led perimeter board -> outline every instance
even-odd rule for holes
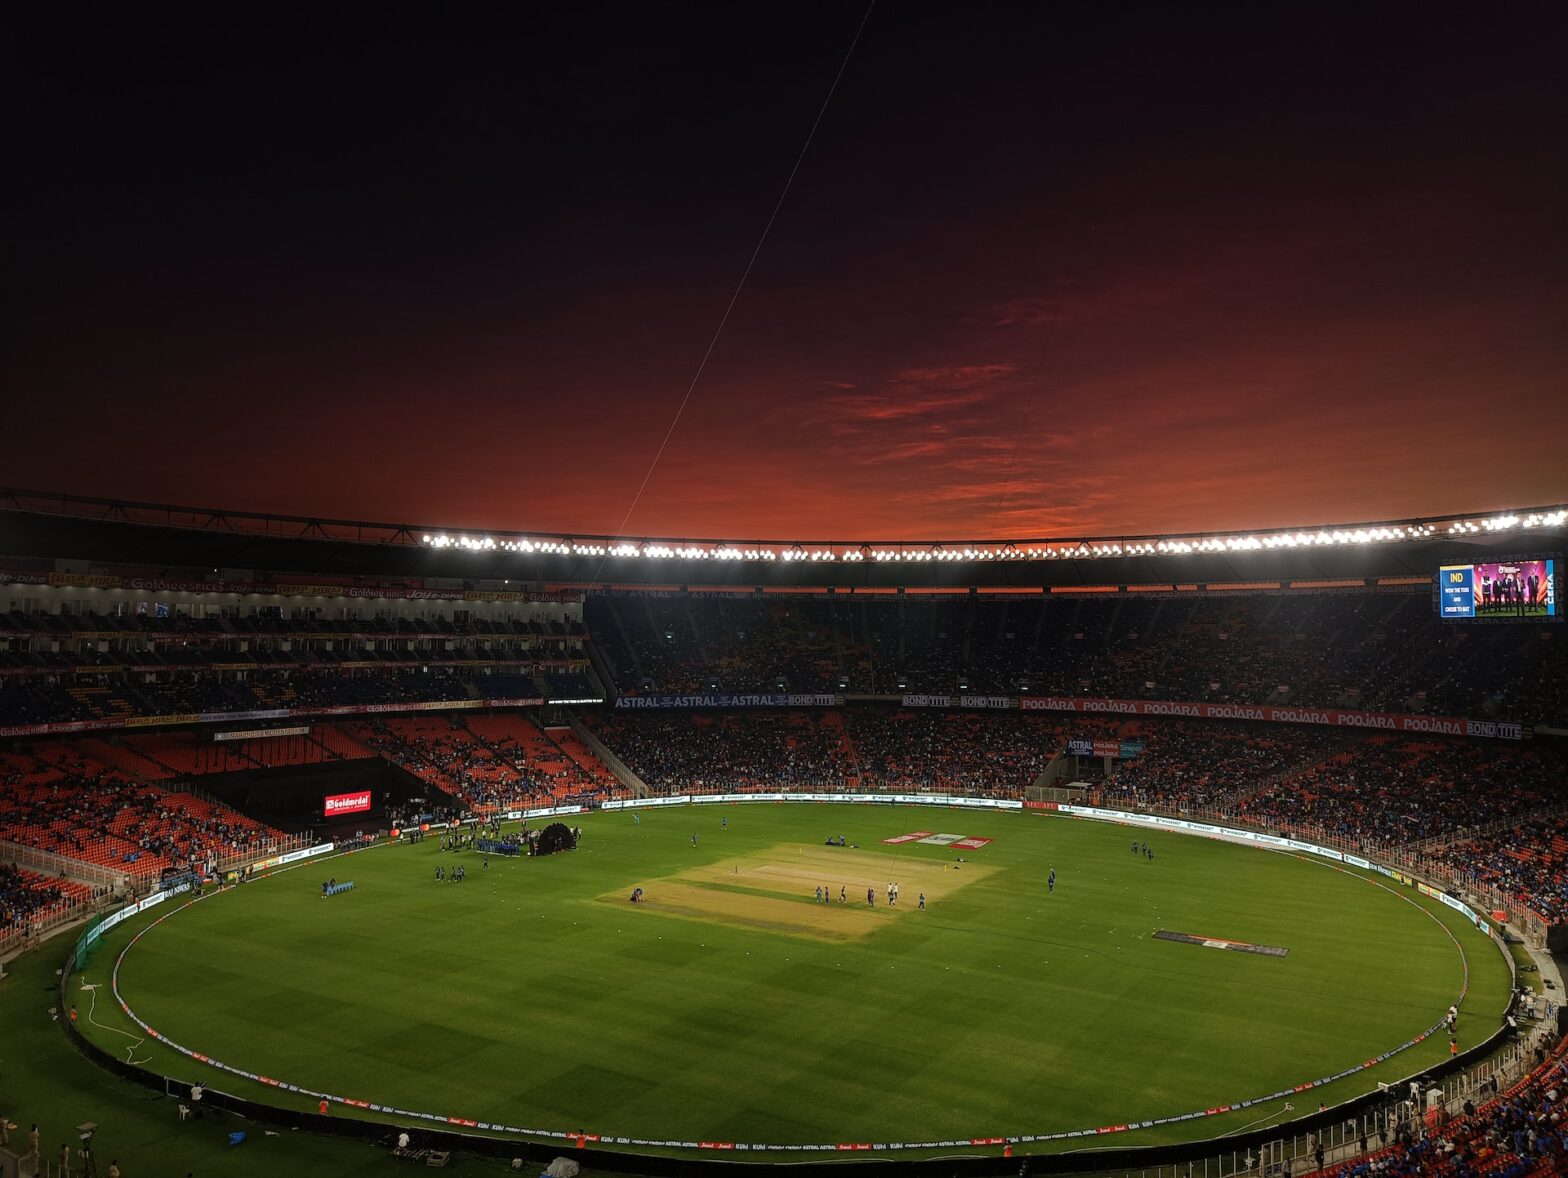
[[[1559,559],[1546,557],[1508,559],[1485,563],[1441,566],[1436,577],[1435,596],[1439,616],[1446,621],[1560,621],[1556,575]]]

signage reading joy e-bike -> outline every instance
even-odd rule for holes
[[[329,795],[324,798],[324,817],[334,817],[358,813],[365,813],[371,810],[372,792],[368,789],[336,795]]]

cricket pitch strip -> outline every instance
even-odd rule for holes
[[[971,863],[957,864],[839,848],[785,845],[751,855],[690,868],[672,876],[633,883],[597,899],[626,905],[633,886],[643,886],[646,898],[635,907],[641,911],[833,941],[859,939],[895,920],[919,917],[918,898],[924,893],[928,907],[991,873],[992,869]],[[890,881],[899,884],[898,904],[890,907],[886,898]],[[828,903],[816,902],[815,893],[820,886],[831,896]],[[867,904],[867,889],[876,897],[874,905]]]

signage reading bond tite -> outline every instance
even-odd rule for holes
[[[328,817],[357,813],[368,812],[371,808],[371,790],[364,790],[342,794],[326,796],[324,800],[324,815]]]

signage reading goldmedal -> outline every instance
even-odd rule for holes
[[[371,790],[367,789],[343,794],[326,796],[324,800],[324,816],[329,817],[370,811],[372,795]]]

